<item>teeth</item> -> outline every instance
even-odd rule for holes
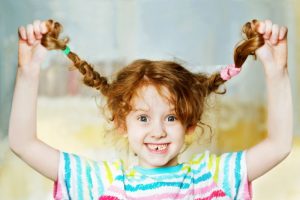
[[[148,144],[148,147],[153,150],[163,150],[167,148],[168,144],[158,145],[152,144]]]

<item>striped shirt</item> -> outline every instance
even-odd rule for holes
[[[192,199],[203,200],[217,199],[224,200],[234,199],[241,200],[246,200],[251,199],[251,184],[248,182],[245,158],[245,151],[226,153],[218,156],[207,151],[206,152],[194,155],[189,161],[174,166],[150,169],[137,166],[125,170],[122,160],[96,162],[76,155],[63,152],[60,153],[60,160],[58,178],[54,186],[54,198],[57,200],[64,200],[68,199],[81,200],[117,200],[122,199],[135,200],[139,199],[148,200],[152,200],[183,199],[188,200]]]

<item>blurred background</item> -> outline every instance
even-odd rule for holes
[[[19,26],[32,23],[34,19],[46,20],[50,18],[60,22],[64,27],[63,35],[71,37],[69,47],[82,58],[93,64],[100,73],[109,76],[135,59],[142,58],[159,60],[163,59],[176,61],[193,71],[213,72],[219,70],[223,65],[233,63],[233,50],[235,45],[241,38],[241,28],[244,23],[253,19],[270,19],[274,22],[289,27],[289,72],[292,84],[294,108],[294,144],[292,152],[287,159],[267,174],[253,182],[254,200],[300,199],[300,180],[298,171],[300,166],[300,113],[299,102],[300,72],[298,64],[300,60],[300,43],[297,37],[300,33],[300,2],[296,0],[175,0],[171,1],[163,0],[66,0],[62,1],[56,0],[49,1],[29,0],[18,1],[0,0],[0,130],[0,199],[11,200],[28,199],[32,200],[52,199],[52,182],[43,177],[29,167],[9,150],[7,139],[8,125],[17,66],[17,30]],[[99,160],[107,160],[119,156],[133,164],[136,159],[131,155],[125,141],[117,140],[105,133],[110,126],[98,107],[102,102],[101,96],[94,90],[82,85],[80,74],[76,71],[68,71],[71,63],[61,52],[51,51],[42,67],[39,91],[37,121],[38,137],[52,146],[61,150],[75,153]],[[263,68],[259,62],[249,58],[239,76],[226,83],[227,93],[223,95],[212,96],[207,111],[204,115],[205,122],[213,128],[213,137],[211,141],[203,139],[201,143],[193,143],[181,157],[182,161],[188,159],[192,153],[209,149],[216,153],[245,149],[255,144],[265,137],[267,116],[266,103],[266,92]],[[120,147],[115,150],[112,146]]]

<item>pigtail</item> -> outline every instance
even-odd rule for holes
[[[234,59],[235,67],[237,68],[241,68],[244,63],[249,55],[253,55],[256,60],[256,58],[255,51],[259,48],[264,45],[264,39],[262,35],[256,31],[257,26],[259,21],[255,20],[250,21],[252,22],[248,22],[243,26],[242,31],[244,39],[237,44],[234,51]],[[205,78],[205,81],[201,74],[197,74],[197,79],[205,83],[207,90],[207,95],[208,95],[212,92],[219,94],[224,94],[226,93],[226,89],[224,87],[224,91],[220,92],[218,90],[219,86],[225,83],[225,82],[229,79],[225,80],[221,77],[221,72],[217,72]]]
[[[250,22],[248,22],[243,26],[242,31],[244,38],[243,40],[238,43],[235,49],[234,54],[234,60],[236,67],[241,67],[246,60],[248,56],[249,55],[253,55],[256,60],[256,58],[255,51],[259,48],[264,45],[264,39],[262,35],[256,31],[256,29],[258,25],[258,21],[257,20],[253,20]]]
[[[109,85],[106,77],[102,77],[97,71],[94,71],[93,67],[88,63],[84,60],[81,60],[78,55],[71,51],[70,51],[67,56],[73,63],[76,69],[77,68],[83,75],[83,82],[87,85],[101,91],[103,95],[107,96],[108,91],[109,89]],[[41,44],[47,48],[49,50],[57,49],[62,50],[66,49],[67,47],[67,43],[69,42],[69,38],[68,37],[61,39],[58,38],[60,33],[62,32],[62,25],[59,23],[52,20],[48,20],[46,23],[47,29],[48,27],[48,32],[44,35],[41,41]]]

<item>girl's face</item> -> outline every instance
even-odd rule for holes
[[[184,136],[187,128],[178,120],[175,114],[174,107],[166,98],[160,95],[154,86],[149,85],[139,89],[138,95],[132,99],[132,110],[126,117],[127,136],[128,136],[129,143],[133,150],[137,154],[139,161],[139,166],[147,168],[153,168],[167,166],[173,166],[178,164],[178,159],[177,157],[184,143]],[[164,88],[163,93],[167,98],[169,97],[168,90]]]

